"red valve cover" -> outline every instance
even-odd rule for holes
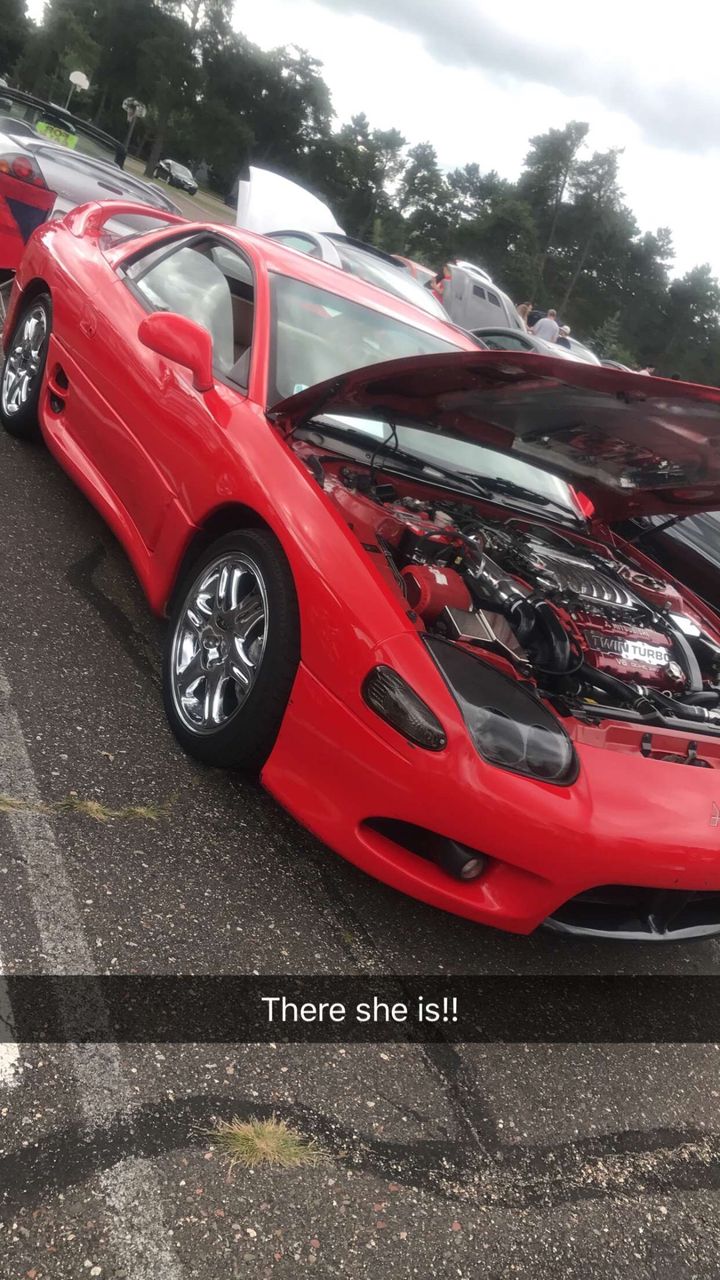
[[[585,650],[585,660],[588,664],[621,680],[677,691],[684,686],[685,678],[682,670],[674,659],[671,643],[663,633],[628,623],[619,622],[597,615],[579,613],[574,615],[574,620],[580,632]]]

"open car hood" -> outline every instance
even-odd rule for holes
[[[271,171],[251,166],[248,179],[239,180],[236,226],[262,234],[292,229],[312,233],[333,233],[344,234],[327,205],[301,185]]]
[[[720,389],[524,353],[480,351],[413,357],[358,369],[307,389],[273,406],[272,418],[294,427],[322,412],[375,418],[439,430],[516,457],[561,477],[592,499],[598,519],[611,521],[655,513],[689,513],[720,508]]]

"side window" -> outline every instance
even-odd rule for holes
[[[488,290],[487,297],[489,302],[498,307],[501,307],[501,302],[497,295],[489,291]]]
[[[127,273],[135,288],[153,309],[176,312],[204,326],[212,335],[214,365],[221,373],[245,388],[248,383],[254,314],[254,288],[250,265],[241,253],[226,245],[209,240],[182,244],[169,251],[167,245],[135,263]]]
[[[474,296],[484,299],[486,298],[486,291],[481,287],[477,285],[473,285],[473,292]]]

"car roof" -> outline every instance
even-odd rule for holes
[[[159,246],[167,238],[183,238],[205,233],[227,239],[248,250],[256,259],[260,259],[268,271],[287,276],[383,313],[388,316],[435,333],[465,350],[478,350],[477,344],[469,333],[454,325],[450,319],[445,320],[404,301],[397,296],[333,265],[282,244],[268,236],[225,224],[209,223],[188,223],[187,227],[174,226],[171,232],[152,232],[147,235],[148,253],[152,246]],[[122,247],[123,255],[138,252],[137,244],[127,240]]]
[[[532,342],[537,340],[532,335],[507,325],[497,324],[489,324],[474,328],[473,332],[482,336],[483,333],[500,333],[515,337],[527,338]]]

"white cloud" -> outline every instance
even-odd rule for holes
[[[720,93],[716,68],[720,21],[701,0],[648,5],[606,0],[601,4],[548,5],[541,0],[514,0],[511,6],[492,5],[494,40],[490,52],[484,51],[478,33],[487,31],[485,0],[395,0],[268,0],[260,7],[237,3],[235,26],[264,48],[295,41],[321,60],[340,120],[363,110],[378,127],[398,127],[411,142],[431,140],[445,168],[472,161],[512,178],[519,172],[531,136],[576,118],[590,122],[589,148],[624,147],[620,177],[628,202],[643,229],[672,227],[678,273],[707,260],[720,277],[720,255],[712,178],[720,157]],[[475,32],[475,43],[461,50],[463,22]],[[383,15],[383,21],[367,16],[370,9]]]
[[[667,52],[667,40],[655,7],[650,24],[642,6],[635,6],[635,29],[629,26],[633,19],[632,5],[594,7],[590,22],[581,5],[553,10],[535,0],[513,0],[511,27],[503,22],[502,7],[469,0],[428,0],[394,0],[391,8],[385,0],[320,0],[327,9],[342,15],[360,14],[386,23],[395,29],[418,37],[433,59],[444,66],[504,77],[514,83],[551,86],[570,96],[591,95],[603,106],[626,113],[652,143],[703,152],[716,146],[720,127],[720,89],[716,75],[698,76],[697,30],[693,30],[692,60],[682,61],[675,45],[672,50],[672,68],[658,64],[654,55],[659,44],[661,53]],[[711,40],[718,35],[718,19],[705,19],[705,38]],[[614,36],[610,48],[602,37],[610,30]],[[638,12],[642,23],[637,31]]]
[[[590,122],[590,148],[624,145],[620,176],[628,203],[644,230],[669,225],[673,232],[678,273],[707,260],[720,277],[715,191],[720,145],[720,80],[716,68],[720,39],[720,9],[702,0],[657,0],[652,6],[626,0],[606,0],[600,5],[581,0],[563,6],[543,0],[514,0],[510,6],[479,0],[269,0],[255,6],[237,0],[234,25],[264,49],[294,41],[321,59],[339,119],[364,111],[380,127],[398,127],[411,143],[430,140],[446,168],[472,161],[512,179],[519,172],[530,137],[575,118]],[[44,0],[30,0],[30,11],[39,18]]]

